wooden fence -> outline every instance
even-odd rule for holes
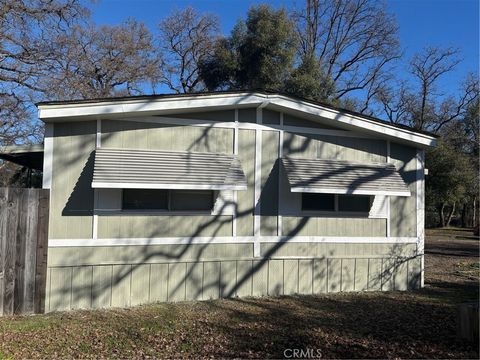
[[[0,188],[0,315],[39,313],[44,312],[45,304],[45,289],[47,264],[49,197],[49,190],[39,189]]]

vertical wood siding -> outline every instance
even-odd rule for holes
[[[207,300],[222,297],[321,293],[345,291],[405,290],[419,287],[420,257],[416,257],[416,244],[393,244],[285,243],[281,244],[261,243],[261,259],[253,259],[253,244],[220,244],[180,246],[176,245],[99,247],[95,248],[49,248],[49,264],[47,284],[47,311],[75,308],[106,307],[122,307],[159,301]]]
[[[391,290],[404,290],[418,288],[420,259],[416,257],[404,258],[364,258],[360,259],[346,258],[321,258],[309,259],[299,258],[256,260],[237,260],[111,265],[89,265],[73,267],[49,267],[47,307],[47,311],[81,308],[122,307],[161,301],[209,300],[224,297],[249,296],[273,296],[297,294],[315,294],[331,292]]]

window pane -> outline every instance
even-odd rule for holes
[[[335,211],[335,194],[306,193],[302,193],[302,210],[330,211]]]
[[[195,211],[202,210],[212,210],[213,206],[213,191],[203,190],[196,191],[194,190],[189,191],[185,190],[172,190],[171,193],[170,204],[171,210],[191,210]]]
[[[130,209],[155,210],[168,210],[168,190],[140,189],[123,189],[123,198],[122,209]]]
[[[370,196],[366,195],[338,195],[338,201],[339,211],[354,212],[370,212]]]

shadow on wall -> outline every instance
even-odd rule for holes
[[[205,218],[203,222],[192,228],[184,244],[172,246],[135,246],[135,253],[141,256],[133,261],[130,253],[125,253],[113,264],[50,267],[50,297],[47,306],[50,310],[80,307],[126,306],[155,301],[168,301],[225,297],[292,294],[297,293],[318,293],[344,291],[383,290],[403,290],[420,287],[420,260],[415,251],[406,250],[403,244],[380,244],[374,252],[358,258],[351,256],[336,256],[333,250],[329,249],[311,259],[300,258],[280,259],[274,257],[306,226],[308,218],[302,216],[283,241],[267,245],[260,258],[253,258],[253,244],[245,245],[251,248],[247,256],[221,260],[211,256],[212,240],[220,235],[224,226],[230,226],[231,216],[213,215]],[[71,216],[93,208],[93,191],[91,187],[94,157],[93,151],[88,157],[73,190],[62,211],[62,215]],[[278,175],[280,164],[277,158],[271,169],[260,198],[265,204],[278,192]],[[284,148],[288,149],[288,154],[301,156],[309,147],[314,139],[304,138],[301,144],[294,145],[287,141]],[[237,204],[226,202],[223,207],[236,206],[237,219],[247,218],[254,219],[256,204],[245,210],[238,209]],[[101,250],[93,247],[81,249],[83,259],[95,258]],[[278,205],[260,209],[260,214],[264,216],[277,216]],[[196,142],[208,143],[212,127],[206,127]],[[194,243],[195,239],[205,234],[207,229],[210,242],[201,244]],[[277,233],[276,222],[261,229],[267,233]],[[416,172],[398,169],[404,178],[409,181]],[[352,188],[375,179],[367,177],[351,183]],[[145,237],[156,238],[157,234],[153,231]],[[253,174],[249,173],[247,177],[251,187]],[[187,150],[195,148],[195,143],[188,145]],[[404,208],[401,214],[406,214],[408,209]],[[188,221],[188,217],[183,217],[183,222]],[[74,163],[79,159],[70,159]]]
[[[94,204],[93,197],[93,190],[91,186],[93,178],[94,160],[94,152],[92,151],[89,156],[71,193],[62,211],[62,216],[78,216],[79,214],[84,215],[93,215],[93,208]]]

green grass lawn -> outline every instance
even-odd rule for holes
[[[478,358],[478,345],[457,340],[455,336],[455,322],[456,306],[459,302],[478,301],[478,239],[472,238],[471,233],[454,230],[429,231],[426,249],[426,285],[424,289],[412,292],[330,294],[321,296],[296,296],[256,299],[238,299],[151,305],[128,309],[76,311],[30,316],[0,318],[0,358],[60,358],[203,357],[235,357],[246,358],[283,357],[286,349],[313,349],[326,358]]]

